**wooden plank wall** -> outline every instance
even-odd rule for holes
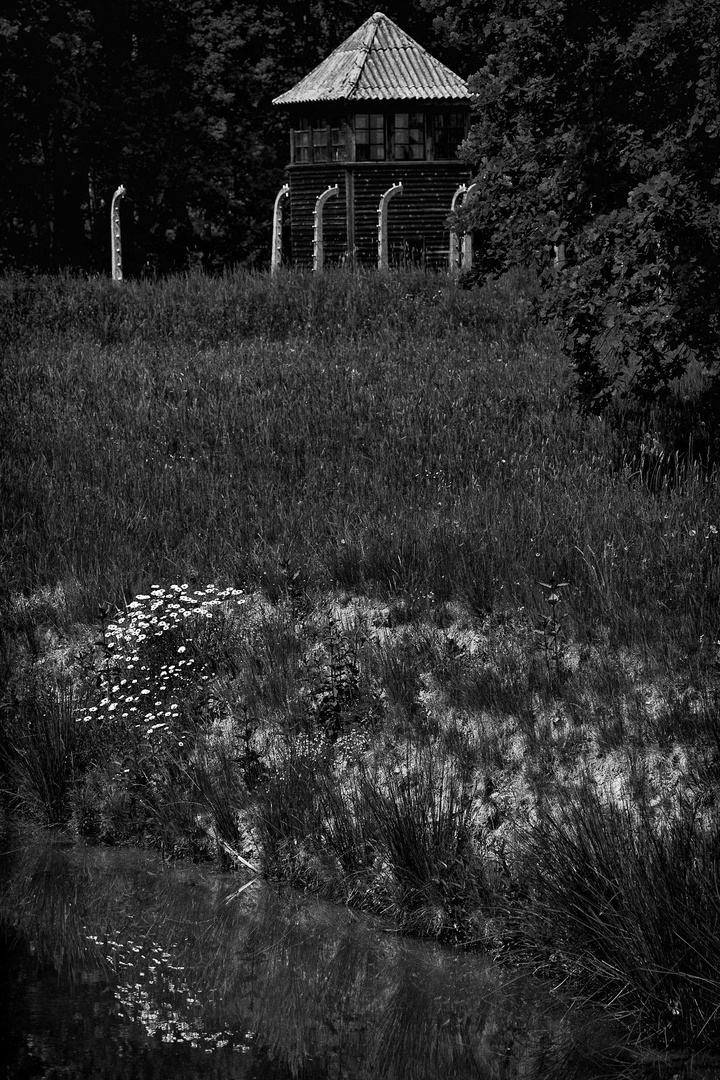
[[[391,264],[415,262],[442,269],[448,266],[449,233],[446,224],[453,195],[460,184],[470,182],[470,170],[460,162],[380,162],[289,166],[290,203],[293,261],[302,265],[312,264],[313,215],[316,198],[330,185],[338,183],[339,193],[325,204],[324,217],[325,260],[327,264],[337,263],[347,254],[346,171],[351,168],[354,176],[355,196],[354,226],[356,255],[360,262],[375,265],[377,258],[377,212],[380,197],[394,183],[403,182],[403,192],[390,199],[388,210],[388,236]]]
[[[312,265],[313,250],[314,211],[317,198],[330,186],[338,184],[338,195],[328,200],[324,205],[323,220],[324,247],[326,264],[338,263],[347,253],[345,184],[345,168],[340,164],[289,166],[291,236],[292,240],[292,261],[301,265]]]

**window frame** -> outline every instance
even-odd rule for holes
[[[365,162],[376,163],[388,161],[387,146],[387,118],[385,112],[356,112],[353,117],[353,125],[355,157],[355,162]],[[359,138],[360,132],[367,132],[368,138],[363,140]],[[359,154],[360,147],[367,148],[367,156]],[[367,118],[367,123],[359,124],[360,118]]]
[[[467,111],[459,108],[437,110],[432,117],[432,143],[434,160],[445,160],[452,161],[457,160],[457,151],[460,145],[467,135],[469,124],[469,115]],[[441,152],[447,150],[448,154]]]
[[[405,109],[392,113],[392,134],[391,138],[392,160],[397,161],[409,161],[428,160],[427,115],[425,111]],[[400,141],[398,137],[401,132],[407,132],[407,138]],[[406,152],[398,153],[400,147],[406,148]],[[399,123],[400,118],[406,118],[406,123]]]
[[[347,120],[345,116],[305,115],[293,117],[291,129],[291,164],[324,164],[347,161],[350,157]]]

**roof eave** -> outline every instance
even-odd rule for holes
[[[334,95],[330,94],[314,96],[291,96],[290,91],[272,100],[272,104],[285,107],[303,104],[315,104],[344,102],[350,105],[357,105],[366,102],[382,102],[411,101],[436,102],[440,104],[451,104],[471,105],[474,97],[469,93],[462,95],[454,94],[440,95],[435,92],[422,93],[416,90],[408,91],[391,95],[385,93],[375,94],[366,92],[362,94],[348,97],[340,94]]]

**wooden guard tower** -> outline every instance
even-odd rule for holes
[[[337,263],[347,258],[382,266],[407,260],[445,269],[452,260],[451,238],[446,221],[463,186],[470,182],[470,169],[459,161],[455,152],[467,132],[471,98],[465,82],[425,50],[382,13],[376,12],[311,73],[273,102],[289,110],[291,162],[287,171],[287,181],[276,201],[276,224],[273,248],[273,267],[280,262],[279,206],[289,196],[292,262],[321,269],[324,263]]]

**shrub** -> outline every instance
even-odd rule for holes
[[[717,51],[720,34],[717,6],[710,0],[677,0],[673,3],[633,4],[613,0],[592,13],[578,0],[508,8],[502,2],[491,5],[483,29],[483,66],[473,80],[477,118],[462,153],[478,172],[479,186],[462,218],[465,227],[477,230],[480,273],[499,273],[516,264],[533,264],[543,272],[546,295],[540,311],[555,323],[576,373],[578,394],[586,406],[599,409],[618,397],[654,398],[667,394],[672,382],[696,360],[706,373],[708,393],[716,395],[718,383],[720,228],[715,146],[718,135]]]

